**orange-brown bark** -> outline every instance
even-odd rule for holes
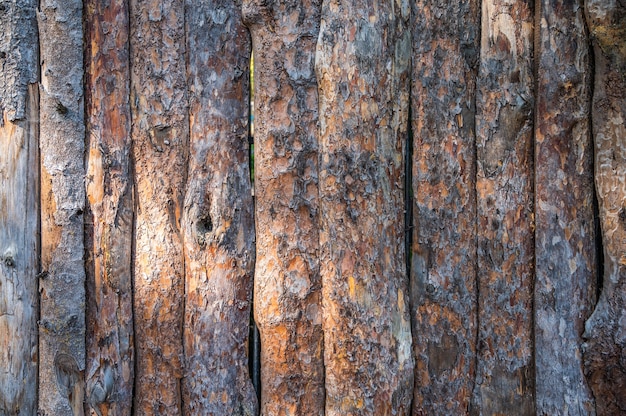
[[[582,8],[576,2],[542,1],[540,5],[537,50],[538,67],[535,139],[535,170],[536,274],[534,308],[535,312],[535,346],[537,415],[593,414],[594,401],[583,374],[581,346],[584,323],[590,314],[595,297],[597,269],[595,230],[593,202],[593,151],[590,133],[590,93],[591,69],[589,63],[589,47]]]
[[[586,20],[593,43],[595,76],[592,110],[592,126],[595,149],[595,183],[599,206],[603,250],[604,272],[600,297],[592,316],[586,323],[584,336],[587,340],[584,350],[585,373],[596,400],[598,415],[611,415],[626,414],[626,4],[616,0],[586,0],[585,5]]]
[[[86,388],[86,410],[89,414],[102,416],[127,415],[131,413],[134,369],[134,345],[132,319],[132,293],[131,256],[133,229],[132,179],[130,175],[130,149],[131,145],[130,126],[129,56],[128,39],[129,35],[128,6],[126,0],[115,0],[108,2],[90,0],[85,3],[86,66],[85,73],[86,127],[87,152],[86,161],[86,184],[87,208],[86,212],[87,278],[87,339]]]
[[[190,104],[190,153],[187,185],[182,222],[185,252],[186,282],[184,335],[185,371],[183,386],[183,415],[257,415],[257,398],[248,374],[248,333],[254,261],[254,223],[249,166],[248,131],[249,68],[250,46],[249,35],[241,20],[241,9],[234,0],[187,1],[186,17],[188,61],[187,74]]]
[[[266,415],[322,415],[324,406],[323,339],[321,320],[321,292],[318,253],[319,242],[318,231],[317,148],[317,87],[314,69],[315,46],[319,29],[319,1],[278,1],[270,5],[263,1],[244,1],[244,17],[251,31],[255,58],[255,182],[257,243],[254,294],[254,311],[261,338],[261,414]]]
[[[482,4],[482,17],[480,64],[476,103],[478,254],[478,333],[476,381],[471,407],[474,414],[505,414],[528,415],[534,414],[534,373],[532,307],[534,271],[533,210],[533,157],[532,153],[533,109],[534,105],[532,67],[533,41],[533,6],[527,1],[484,0]]]
[[[407,28],[410,15],[410,4],[368,2],[356,0],[324,1],[316,61],[320,99],[320,259],[323,293],[324,352],[326,380],[326,415],[409,415],[413,382],[408,284],[405,267],[404,232],[404,171],[403,150],[407,140],[411,38]]]
[[[415,2],[413,10],[413,75],[412,79],[413,175],[412,187],[414,196],[411,289],[414,352],[416,363],[413,415],[465,414],[469,405],[475,376],[476,330],[476,221],[474,105],[480,27],[478,1],[452,2],[442,6],[429,0]]]
[[[183,207],[189,132],[187,105],[185,67],[184,5],[182,0],[144,2],[130,1],[131,96],[135,202],[134,301],[135,343],[136,347],[135,412],[142,415],[177,415],[181,413],[181,379],[183,375],[183,329],[184,263],[180,221]]]

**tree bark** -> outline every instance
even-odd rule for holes
[[[40,3],[39,22],[41,55],[40,120],[41,177],[41,246],[42,279],[40,283],[40,301],[41,313],[39,331],[40,350],[39,373],[39,414],[50,416],[83,415],[85,352],[85,282],[83,211],[85,207],[84,164],[85,137],[83,87],[83,63],[82,2],[74,0],[45,0]]]
[[[248,340],[254,257],[254,224],[249,165],[248,132],[249,69],[250,47],[249,35],[241,20],[241,10],[236,1],[188,0],[186,6],[186,18],[188,59],[187,78],[190,100],[190,152],[187,187],[182,220],[184,235],[186,278],[184,344],[186,365],[183,389],[184,413],[191,415],[257,415],[257,398],[248,373]]]
[[[478,276],[478,314],[477,377],[472,403],[472,414],[505,414],[530,415],[535,413],[534,392],[532,301],[534,251],[533,230],[533,175],[532,134],[534,101],[532,68],[533,40],[533,13],[532,2],[487,0],[483,2],[479,77],[477,83],[477,105],[476,128],[477,152]]]
[[[268,7],[265,1],[244,1],[244,17],[251,31],[255,58],[255,175],[257,258],[254,291],[254,311],[261,338],[261,415],[323,415],[324,404],[323,335],[321,321],[321,285],[317,255],[319,250],[318,219],[319,211],[317,181],[318,135],[317,85],[314,70],[315,46],[319,30],[320,2],[316,0],[286,2],[278,1]]]
[[[20,414],[35,414],[37,406],[37,347],[38,287],[37,274],[39,270],[39,192],[38,127],[39,109],[37,80],[38,76],[38,43],[36,17],[36,3],[32,1],[19,1],[7,3],[0,17],[0,65],[4,69],[0,73],[0,184],[0,280],[0,395],[0,416],[14,416]]]
[[[394,4],[346,1],[324,1],[316,61],[320,95],[320,258],[323,293],[324,352],[326,375],[326,415],[409,415],[413,383],[413,365],[407,276],[405,268],[404,232],[403,151],[407,140],[411,39],[409,29],[410,7],[408,2],[399,7]]]
[[[129,75],[129,40],[128,3],[123,0],[105,2],[90,0],[85,3],[86,69],[85,87],[87,148],[86,184],[87,208],[86,212],[87,278],[87,321],[86,408],[89,413],[101,416],[127,415],[131,413],[134,371],[134,342],[132,314],[132,273],[133,201],[130,165],[131,131]]]
[[[536,233],[535,333],[536,393],[537,415],[566,415],[595,414],[593,397],[584,377],[581,348],[584,323],[591,313],[596,293],[597,267],[594,213],[593,160],[590,131],[590,90],[591,70],[589,62],[589,48],[582,7],[576,2],[543,0],[539,12],[540,22],[537,47],[538,65],[536,122],[535,131],[535,211]]]
[[[585,14],[593,43],[595,70],[595,78],[592,108],[593,132],[595,147],[595,182],[599,205],[604,261],[604,273],[599,301],[591,317],[586,323],[584,338],[588,339],[584,350],[585,372],[596,400],[598,415],[609,415],[626,414],[626,187],[626,5],[616,0],[605,1],[587,0],[585,4]]]
[[[440,5],[430,0],[420,0],[413,7],[413,71],[412,75],[413,175],[412,187],[414,196],[411,289],[414,352],[416,361],[413,415],[449,414],[466,414],[474,382],[477,325],[476,272],[477,250],[476,245],[475,136],[474,131],[476,78],[479,48],[479,2],[456,1]]]
[[[181,380],[183,373],[184,260],[180,221],[183,208],[189,133],[185,69],[184,4],[182,0],[168,0],[146,2],[130,1],[131,41],[131,92],[133,156],[135,172],[135,199],[134,316],[135,320],[136,350],[135,412],[142,415],[177,415],[181,413]]]

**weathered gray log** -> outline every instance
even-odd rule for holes
[[[85,140],[83,86],[83,63],[82,0],[44,0],[39,3],[39,20],[41,63],[40,112],[41,186],[41,256],[42,278],[40,282],[40,301],[41,313],[39,325],[39,414],[49,416],[83,415],[85,352],[85,280],[83,212],[85,208],[84,162]]]
[[[595,78],[592,108],[592,126],[595,149],[595,183],[598,200],[602,235],[604,273],[602,277],[602,290],[594,312],[586,324],[584,337],[588,340],[584,349],[585,373],[596,400],[597,415],[626,415],[626,4],[617,0],[586,0],[585,5],[586,20],[593,42]]]
[[[535,413],[532,309],[534,270],[533,209],[533,109],[534,105],[532,68],[533,44],[533,3],[528,1],[483,0],[482,15],[480,62],[476,104],[478,253],[478,313],[477,376],[471,407],[472,414],[504,414],[531,415]]]
[[[185,14],[188,57],[187,76],[190,106],[190,152],[187,187],[182,218],[185,253],[186,281],[184,334],[185,372],[183,383],[183,413],[191,415],[257,415],[257,398],[248,373],[248,338],[254,262],[254,225],[249,164],[248,121],[250,38],[241,20],[241,7],[233,0],[187,0]]]
[[[133,231],[133,209],[132,180],[130,170],[130,149],[131,145],[130,118],[129,24],[127,0],[114,0],[107,2],[90,0],[85,3],[85,87],[87,162],[86,190],[87,198],[86,220],[87,286],[87,345],[86,382],[86,409],[89,414],[103,416],[127,415],[131,414],[134,376],[134,338],[133,329],[131,256]]]
[[[184,257],[180,223],[183,207],[187,167],[189,130],[185,67],[184,0],[170,0],[143,2],[132,0],[130,4],[131,96],[135,202],[134,303],[136,362],[134,409],[139,415],[178,415],[182,413],[181,382],[183,375]]]
[[[408,284],[405,267],[404,230],[404,148],[407,142],[411,40],[409,29],[410,7],[409,2],[372,2],[360,0],[323,1],[321,26],[316,59],[316,66],[320,95],[320,260],[323,292],[324,359],[326,375],[326,415],[409,415],[413,385],[413,366]]]
[[[0,336],[0,416],[15,416],[19,414],[35,414],[37,405],[37,370],[38,340],[37,336],[38,300],[39,244],[38,132],[39,105],[37,80],[38,74],[38,42],[36,18],[36,2],[28,0],[2,3],[3,10],[0,14],[0,108]]]
[[[412,98],[413,152],[412,158],[413,224],[411,283],[411,308],[413,327],[413,347],[416,363],[413,415],[465,414],[469,405],[475,376],[477,316],[476,277],[476,198],[475,183],[476,167],[474,126],[476,77],[478,65],[480,23],[478,1],[457,1],[445,3],[429,0],[421,0],[414,3],[412,14],[413,51]]]
[[[581,5],[577,2],[543,0],[540,4],[537,51],[538,69],[535,138],[535,210],[536,236],[535,329],[536,396],[537,415],[568,415],[595,414],[593,397],[584,376],[581,349],[584,323],[591,313],[596,293],[597,265],[593,198],[593,151],[590,132],[590,95],[591,73],[588,39]]]
[[[323,336],[321,316],[321,284],[319,272],[318,201],[318,179],[317,86],[314,68],[315,47],[319,30],[320,0],[277,1],[269,5],[266,1],[246,0],[244,4],[244,18],[251,30],[255,61],[254,87],[255,121],[255,181],[257,249],[254,295],[254,311],[261,338],[261,415],[323,415],[324,398]]]

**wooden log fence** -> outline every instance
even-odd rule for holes
[[[0,5],[0,416],[277,415],[626,415],[626,6],[618,0],[386,0],[170,0],[141,2],[137,0],[1,0]]]

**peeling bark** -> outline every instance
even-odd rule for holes
[[[466,414],[474,384],[477,322],[476,295],[476,242],[475,139],[474,130],[476,78],[479,48],[479,3],[475,1],[459,1],[442,4],[429,0],[420,0],[413,5],[413,85],[412,89],[413,157],[413,192],[414,196],[411,289],[414,353],[416,361],[413,415]]]
[[[251,30],[255,60],[255,178],[257,251],[254,293],[254,311],[261,338],[261,415],[322,415],[324,406],[323,339],[321,320],[321,285],[319,271],[317,160],[318,139],[317,134],[317,87],[314,69],[315,46],[319,29],[320,4],[318,0],[294,1],[278,1],[268,5],[265,1],[245,0],[244,5],[244,18]]]
[[[248,118],[250,41],[247,29],[242,25],[240,8],[234,1],[188,0],[186,6],[187,48],[189,52],[187,73],[190,99],[190,154],[187,186],[182,221],[185,251],[186,283],[184,340],[185,360],[185,374],[183,386],[184,413],[191,415],[257,415],[257,398],[248,373],[248,337],[254,261],[254,223],[248,155]]]
[[[586,323],[584,338],[588,339],[584,349],[585,373],[596,400],[598,415],[609,415],[626,414],[626,167],[626,5],[616,0],[586,0],[585,5],[586,18],[593,44],[595,69],[595,78],[592,108],[593,132],[595,147],[595,182],[599,205],[604,261],[604,272],[601,295],[592,316]]]
[[[86,220],[87,270],[87,334],[86,409],[89,414],[101,416],[127,415],[131,414],[134,370],[134,342],[132,314],[132,275],[131,264],[133,225],[132,179],[130,175],[130,127],[129,50],[128,45],[129,29],[127,1],[122,0],[102,1],[90,0],[85,3],[86,68],[85,91],[87,147],[86,165],[87,175],[85,184],[87,200]]]
[[[534,373],[532,308],[534,271],[533,210],[533,157],[532,152],[533,108],[534,104],[532,67],[533,45],[533,11],[531,1],[517,1],[483,0],[479,79],[477,83],[476,133],[477,147],[478,285],[479,332],[477,350],[477,378],[471,405],[471,414],[505,414],[530,415],[535,413],[534,396]]]
[[[589,48],[582,7],[576,2],[549,1],[543,0],[539,14],[537,101],[535,136],[535,188],[536,254],[535,321],[536,398],[538,415],[572,415],[595,414],[593,397],[584,377],[581,348],[584,323],[591,313],[596,292],[597,268],[593,197],[593,151],[590,133],[590,91],[591,69],[589,62]]]
[[[410,7],[408,2],[384,4],[346,0],[342,1],[324,1],[316,61],[320,96],[320,259],[323,293],[324,352],[326,376],[326,415],[409,415],[413,383],[413,365],[407,276],[405,268],[403,198],[404,169],[403,152],[407,138],[411,41],[409,29]]]
[[[32,1],[9,2],[0,17],[0,124],[0,341],[0,416],[15,416],[19,414],[35,414],[37,406],[37,365],[38,351],[37,326],[38,308],[39,234],[38,141],[38,127],[39,109],[37,79],[38,73],[38,43],[36,17],[36,3]]]
[[[130,1],[131,42],[131,93],[133,156],[135,172],[135,200],[134,310],[136,346],[135,411],[140,414],[177,415],[181,413],[181,379],[183,375],[183,334],[184,260],[180,221],[183,208],[189,133],[186,88],[185,65],[184,4],[182,0],[143,2]]]
[[[40,360],[39,365],[39,414],[48,416],[83,415],[85,352],[85,266],[84,262],[83,213],[85,206],[84,129],[82,1],[70,0],[45,0],[40,3],[39,22],[41,56],[40,119],[41,177],[41,256],[42,278],[40,282],[40,299],[41,315],[39,325]]]

